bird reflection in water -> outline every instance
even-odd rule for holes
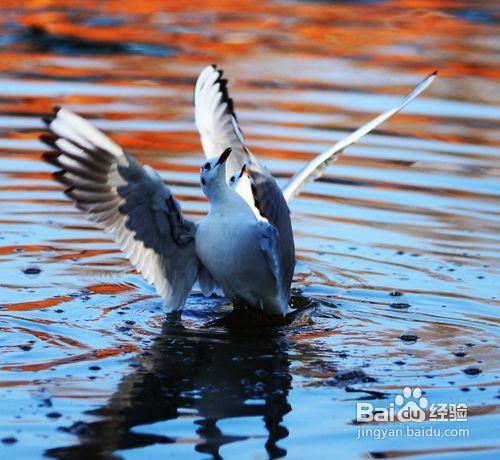
[[[288,431],[283,424],[283,418],[291,409],[287,399],[292,380],[289,370],[290,363],[287,351],[287,342],[283,328],[233,329],[210,328],[193,330],[186,329],[179,320],[171,319],[164,324],[162,332],[149,351],[141,354],[132,365],[136,367],[136,371],[123,380],[107,405],[93,412],[101,420],[87,424],[79,422],[66,430],[79,436],[79,445],[51,449],[46,454],[54,458],[71,458],[114,457],[113,452],[160,443],[169,444],[178,442],[177,438],[169,435],[168,431],[160,435],[134,432],[134,427],[186,416],[186,412],[195,414],[196,432],[199,436],[194,447],[197,452],[209,454],[214,458],[222,458],[219,451],[223,445],[248,439],[253,436],[238,436],[223,433],[217,426],[218,421],[229,418],[246,417],[256,417],[263,420],[267,433],[265,448],[270,458],[278,458],[286,455],[286,451],[276,443],[288,436]]]

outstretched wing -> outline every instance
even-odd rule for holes
[[[381,114],[346,137],[338,142],[325,152],[317,156],[294,175],[285,186],[283,189],[283,194],[287,202],[299,193],[304,184],[321,176],[326,166],[337,159],[344,150],[346,148],[377,127],[399,111],[415,98],[431,84],[437,74],[436,70],[417,85],[393,108]]]
[[[223,71],[212,65],[203,69],[198,78],[194,89],[195,123],[200,135],[203,149],[207,159],[216,156],[229,147],[233,150],[226,163],[226,169],[228,178],[240,171],[244,163],[248,161],[248,152],[244,144],[244,140],[235,115],[233,101],[228,94],[227,85],[227,80],[222,78]]]
[[[161,296],[166,307],[173,310],[182,308],[197,276],[199,263],[196,255],[194,242],[195,224],[184,218],[179,204],[168,187],[164,185],[160,177],[153,168],[140,165],[117,144],[82,118],[66,109],[57,109],[54,118],[46,121],[51,134],[41,136],[41,140],[56,151],[43,154],[46,160],[61,169],[53,174],[57,180],[68,187],[65,192],[75,203],[78,208],[86,212],[88,218],[110,233],[128,258],[149,284],[153,284]]]

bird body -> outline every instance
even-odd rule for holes
[[[220,170],[221,186],[215,193],[208,187],[207,195],[210,201],[210,213],[198,224],[195,236],[196,251],[203,265],[213,277],[224,293],[236,305],[241,304],[257,307],[272,314],[285,314],[288,310],[287,302],[283,301],[278,273],[279,263],[274,267],[270,257],[279,258],[279,253],[269,255],[266,249],[268,235],[277,237],[269,224],[259,220],[245,200],[225,183],[225,171]],[[212,187],[218,187],[212,183]]]
[[[50,134],[42,135],[40,139],[53,150],[44,154],[45,160],[59,168],[54,174],[54,178],[66,186],[66,193],[91,221],[111,234],[123,252],[145,279],[155,287],[168,311],[178,310],[183,307],[196,281],[204,295],[208,296],[221,291],[236,305],[240,304],[272,314],[285,315],[288,311],[288,303],[295,264],[295,250],[288,201],[297,194],[305,183],[319,176],[327,164],[335,160],[344,149],[372,130],[406,105],[425,89],[435,77],[435,72],[423,80],[394,108],[383,113],[314,159],[301,170],[281,189],[269,171],[261,165],[248,149],[238,124],[222,73],[214,66],[208,66],[200,73],[195,88],[195,120],[207,160],[200,169],[201,186],[210,203],[209,214],[197,224],[186,218],[172,192],[153,168],[141,165],[117,144],[82,118],[65,108],[56,108],[54,118],[46,120]]]
[[[198,256],[206,268],[211,274],[226,296],[236,305],[240,303],[250,306],[254,306],[273,314],[282,314],[287,312],[287,304],[281,304],[279,284],[267,262],[266,257],[261,248],[262,230],[254,215],[248,216],[251,211],[249,207],[246,213],[233,212],[213,213],[199,224],[196,235],[196,248]]]

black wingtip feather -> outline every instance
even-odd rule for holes
[[[73,200],[75,200],[75,199],[72,193],[75,189],[75,186],[71,186],[64,190],[64,194],[66,195]]]
[[[218,70],[219,76],[218,81],[219,85],[219,89],[222,95],[221,101],[226,103],[229,114],[233,116],[237,120],[234,108],[234,103],[233,99],[229,96],[228,87],[227,89],[228,83],[228,79],[222,78],[223,70]]]
[[[50,134],[43,134],[39,136],[39,140],[49,147],[56,149],[57,149],[56,143],[57,137],[54,136]]]
[[[60,111],[62,107],[60,106],[56,105],[52,107],[52,111],[56,114]]]
[[[64,176],[53,176],[53,179],[57,182],[65,187],[68,187],[72,185],[72,183]]]
[[[53,118],[44,117],[43,119],[42,117],[42,121],[48,126],[50,126],[50,124],[53,120]]]
[[[44,161],[57,167],[60,168],[62,167],[58,160],[57,160],[60,154],[59,153],[51,152],[42,152],[42,157]]]
[[[65,175],[66,171],[62,170],[58,170],[52,173],[52,175],[53,179],[59,183],[67,187],[73,185]]]

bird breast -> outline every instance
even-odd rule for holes
[[[241,297],[249,300],[259,297],[266,297],[276,290],[276,284],[262,251],[256,230],[257,221],[253,215],[249,218],[245,215],[224,215],[212,214],[200,223],[195,237],[197,253],[205,268],[210,272],[224,292],[228,298]]]

